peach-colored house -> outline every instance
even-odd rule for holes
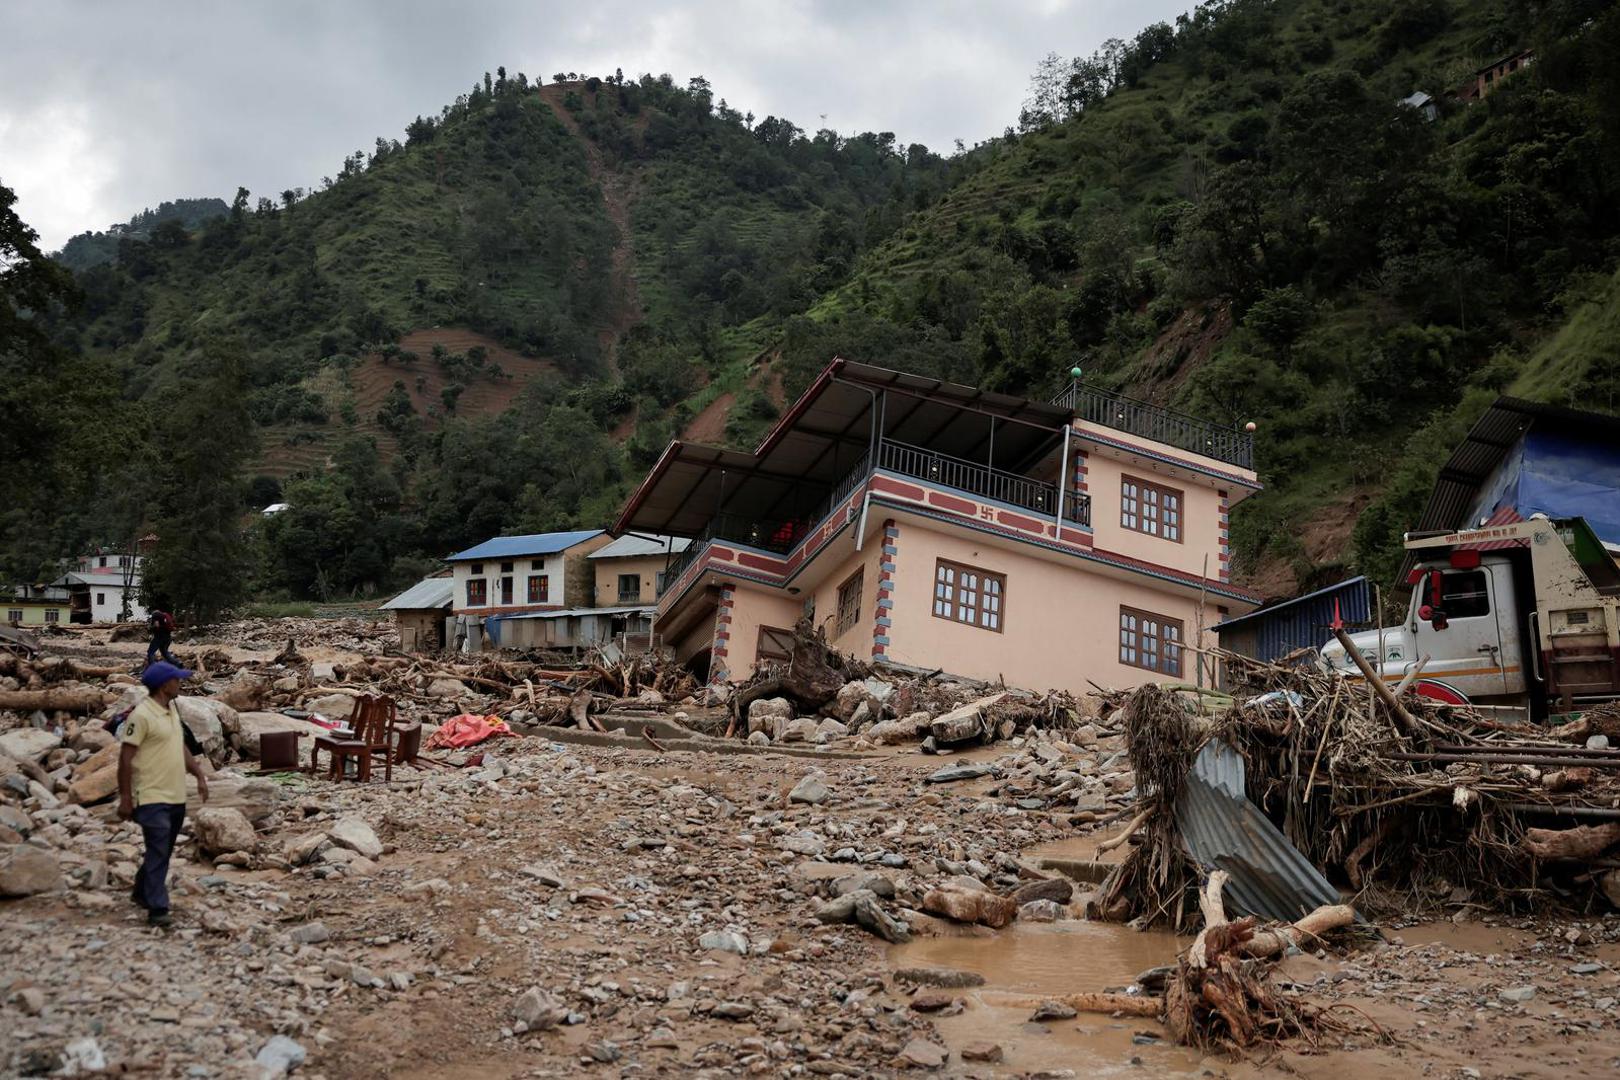
[[[787,630],[808,613],[836,648],[880,663],[1070,691],[1196,678],[1187,644],[1227,616],[1253,610],[1260,598],[1230,582],[1227,517],[1230,507],[1260,488],[1252,467],[1252,436],[1076,383],[1051,404],[838,359],[823,372],[752,454],[674,441],[635,493],[610,532],[690,536],[692,543],[669,562],[654,629],[663,643],[714,681],[744,679],[759,661],[782,656]]]

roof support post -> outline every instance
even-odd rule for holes
[[[1065,423],[1059,473],[1057,479],[1057,506],[1054,523],[1055,529],[1060,536],[1066,499],[1069,491],[1068,471],[1069,450],[1072,425]]]

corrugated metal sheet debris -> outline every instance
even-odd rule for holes
[[[1223,869],[1231,875],[1224,896],[1229,916],[1252,915],[1283,921],[1294,921],[1318,907],[1342,902],[1338,893],[1315,866],[1300,853],[1246,796],[1244,761],[1238,753],[1222,742],[1212,740],[1202,748],[1189,772],[1177,810],[1177,821],[1189,854],[1207,869]]]
[[[1371,624],[1371,589],[1364,575],[1325,588],[1218,624],[1214,629],[1221,638],[1222,646],[1263,661],[1275,660],[1298,648],[1321,646],[1331,637],[1331,627],[1336,613],[1348,626],[1361,627]]]

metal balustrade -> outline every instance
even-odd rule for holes
[[[1244,469],[1253,469],[1253,435],[1112,392],[1076,383],[1059,393],[1053,403],[1072,409],[1078,419],[1112,428],[1229,463]]]
[[[1050,515],[1058,509],[1058,487],[1053,484],[891,440],[882,440],[879,445],[878,469],[1016,506],[1038,515]],[[865,456],[832,490],[815,511],[801,519],[765,522],[727,513],[716,514],[704,531],[669,565],[664,579],[673,585],[713,540],[730,541],[785,555],[874,472],[870,457]],[[1090,527],[1091,497],[1072,487],[1064,493],[1062,516],[1067,522]]]

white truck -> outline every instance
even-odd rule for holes
[[[1448,701],[1523,708],[1532,719],[1620,697],[1620,567],[1582,518],[1554,521],[1539,514],[1525,521],[1449,532],[1406,535],[1405,546],[1421,560],[1407,578],[1414,591],[1406,619],[1401,625],[1351,633],[1350,641],[1386,683],[1399,683],[1422,661],[1414,692]],[[1358,679],[1361,673],[1336,639],[1319,650],[1325,663]]]

